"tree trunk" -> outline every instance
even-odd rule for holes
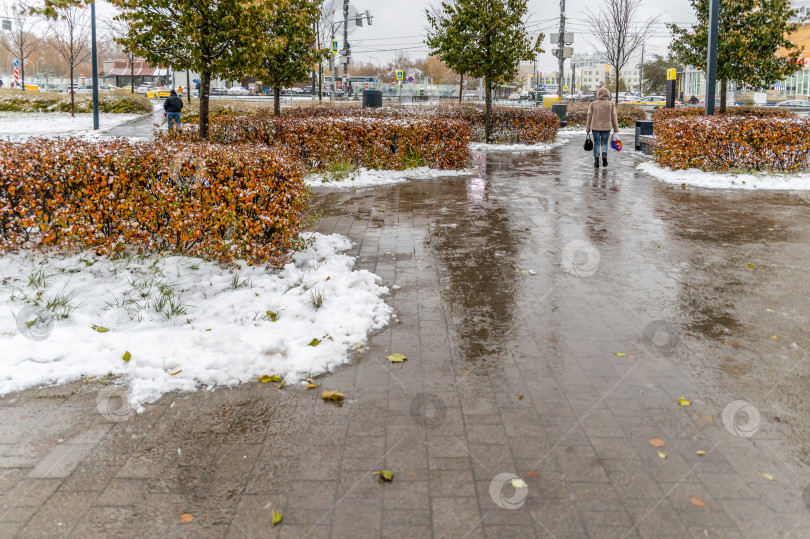
[[[281,89],[278,85],[273,89],[274,93],[274,103],[273,108],[275,117],[280,115],[280,95]]]
[[[131,93],[133,94],[135,93],[134,76],[134,56],[130,56],[131,79]]]
[[[728,78],[722,78],[720,88],[720,99],[719,114],[725,114],[726,110],[727,102],[727,94]]]
[[[619,70],[618,68],[614,66],[616,70],[616,75],[615,90],[614,97],[615,103],[617,106],[619,102],[618,99],[619,89],[620,85]]]
[[[210,90],[211,74],[207,72],[203,72],[201,75],[200,100],[199,134],[201,139],[208,140],[209,136],[209,96]]]
[[[191,104],[191,100],[190,81],[190,72],[187,68],[187,96],[189,105]]]
[[[464,77],[463,73],[460,74],[459,93],[459,104],[462,104],[463,92],[463,85]]]
[[[323,60],[319,61],[318,80],[318,89],[319,101],[322,102],[323,100],[323,86],[324,82],[323,69]]]
[[[69,68],[70,74],[70,80],[71,108],[71,116],[75,118],[75,90],[73,82],[74,72],[74,66],[70,64]]]
[[[21,58],[20,65],[21,70],[22,90],[26,92],[25,77],[25,61],[22,57],[22,53]]]
[[[492,86],[489,77],[485,77],[485,97],[486,105],[485,128],[485,142],[490,144],[492,127]]]

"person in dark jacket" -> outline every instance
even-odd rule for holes
[[[181,111],[183,107],[183,100],[177,96],[177,92],[175,90],[171,90],[170,95],[164,102],[164,108],[169,126],[169,132],[181,126]]]

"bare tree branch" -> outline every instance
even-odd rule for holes
[[[597,14],[588,9],[586,15],[586,20],[593,37],[592,45],[599,49],[606,61],[615,71],[615,87],[614,98],[617,103],[621,69],[629,62],[630,58],[645,41],[650,32],[655,19],[650,19],[642,22],[638,20],[638,12],[641,5],[641,0],[603,0]]]

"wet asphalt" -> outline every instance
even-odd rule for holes
[[[320,213],[319,232],[349,235],[359,267],[376,272],[387,286],[399,320],[373,336],[368,349],[318,383],[346,394],[343,404],[327,403],[303,389],[247,384],[234,389],[167,395],[138,415],[100,414],[97,403],[108,386],[84,382],[25,391],[0,400],[0,536],[379,537],[810,537],[810,411],[808,407],[808,291],[810,287],[810,203],[797,193],[710,191],[660,183],[633,169],[644,158],[629,150],[610,154],[609,168],[595,170],[577,135],[565,146],[539,153],[476,153],[472,175],[345,191],[316,190],[313,203]],[[384,357],[393,352],[408,355],[408,361],[392,366]],[[374,471],[393,470],[394,481],[383,484]],[[283,514],[282,524],[271,526],[273,511]]]

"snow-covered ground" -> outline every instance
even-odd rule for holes
[[[505,151],[514,152],[537,151],[547,151],[567,143],[568,139],[562,139],[549,144],[540,143],[531,145],[519,144],[497,144],[475,143],[470,143],[470,149],[473,151]]]
[[[637,169],[661,181],[680,185],[684,184],[695,187],[722,189],[775,190],[795,190],[805,193],[810,192],[810,173],[794,174],[741,174],[706,172],[695,169],[681,170],[673,170],[669,168],[663,168],[652,162],[645,162],[638,165]]]
[[[0,139],[22,140],[32,137],[87,136],[97,136],[114,127],[135,119],[143,117],[142,115],[134,114],[124,114],[102,113],[99,118],[100,130],[94,132],[92,113],[77,113],[74,118],[68,113],[57,112],[35,113],[0,112]]]
[[[419,180],[458,176],[468,176],[473,174],[475,170],[443,170],[420,167],[402,171],[392,170],[379,170],[360,168],[341,179],[335,177],[329,174],[313,174],[306,177],[304,182],[311,187],[322,187],[336,189],[348,189],[362,187],[370,187],[380,185],[401,183],[410,180]]]
[[[27,253],[0,257],[0,395],[38,385],[58,383],[111,373],[123,374],[132,406],[152,402],[170,390],[190,391],[200,386],[233,385],[276,374],[289,383],[324,372],[348,360],[350,350],[365,343],[370,332],[386,325],[394,312],[381,297],[389,292],[376,275],[364,270],[353,270],[355,259],[342,253],[352,245],[345,236],[310,234],[315,242],[281,270],[244,266],[231,270],[196,258],[177,256],[132,257],[112,260],[87,254],[67,257]]]

